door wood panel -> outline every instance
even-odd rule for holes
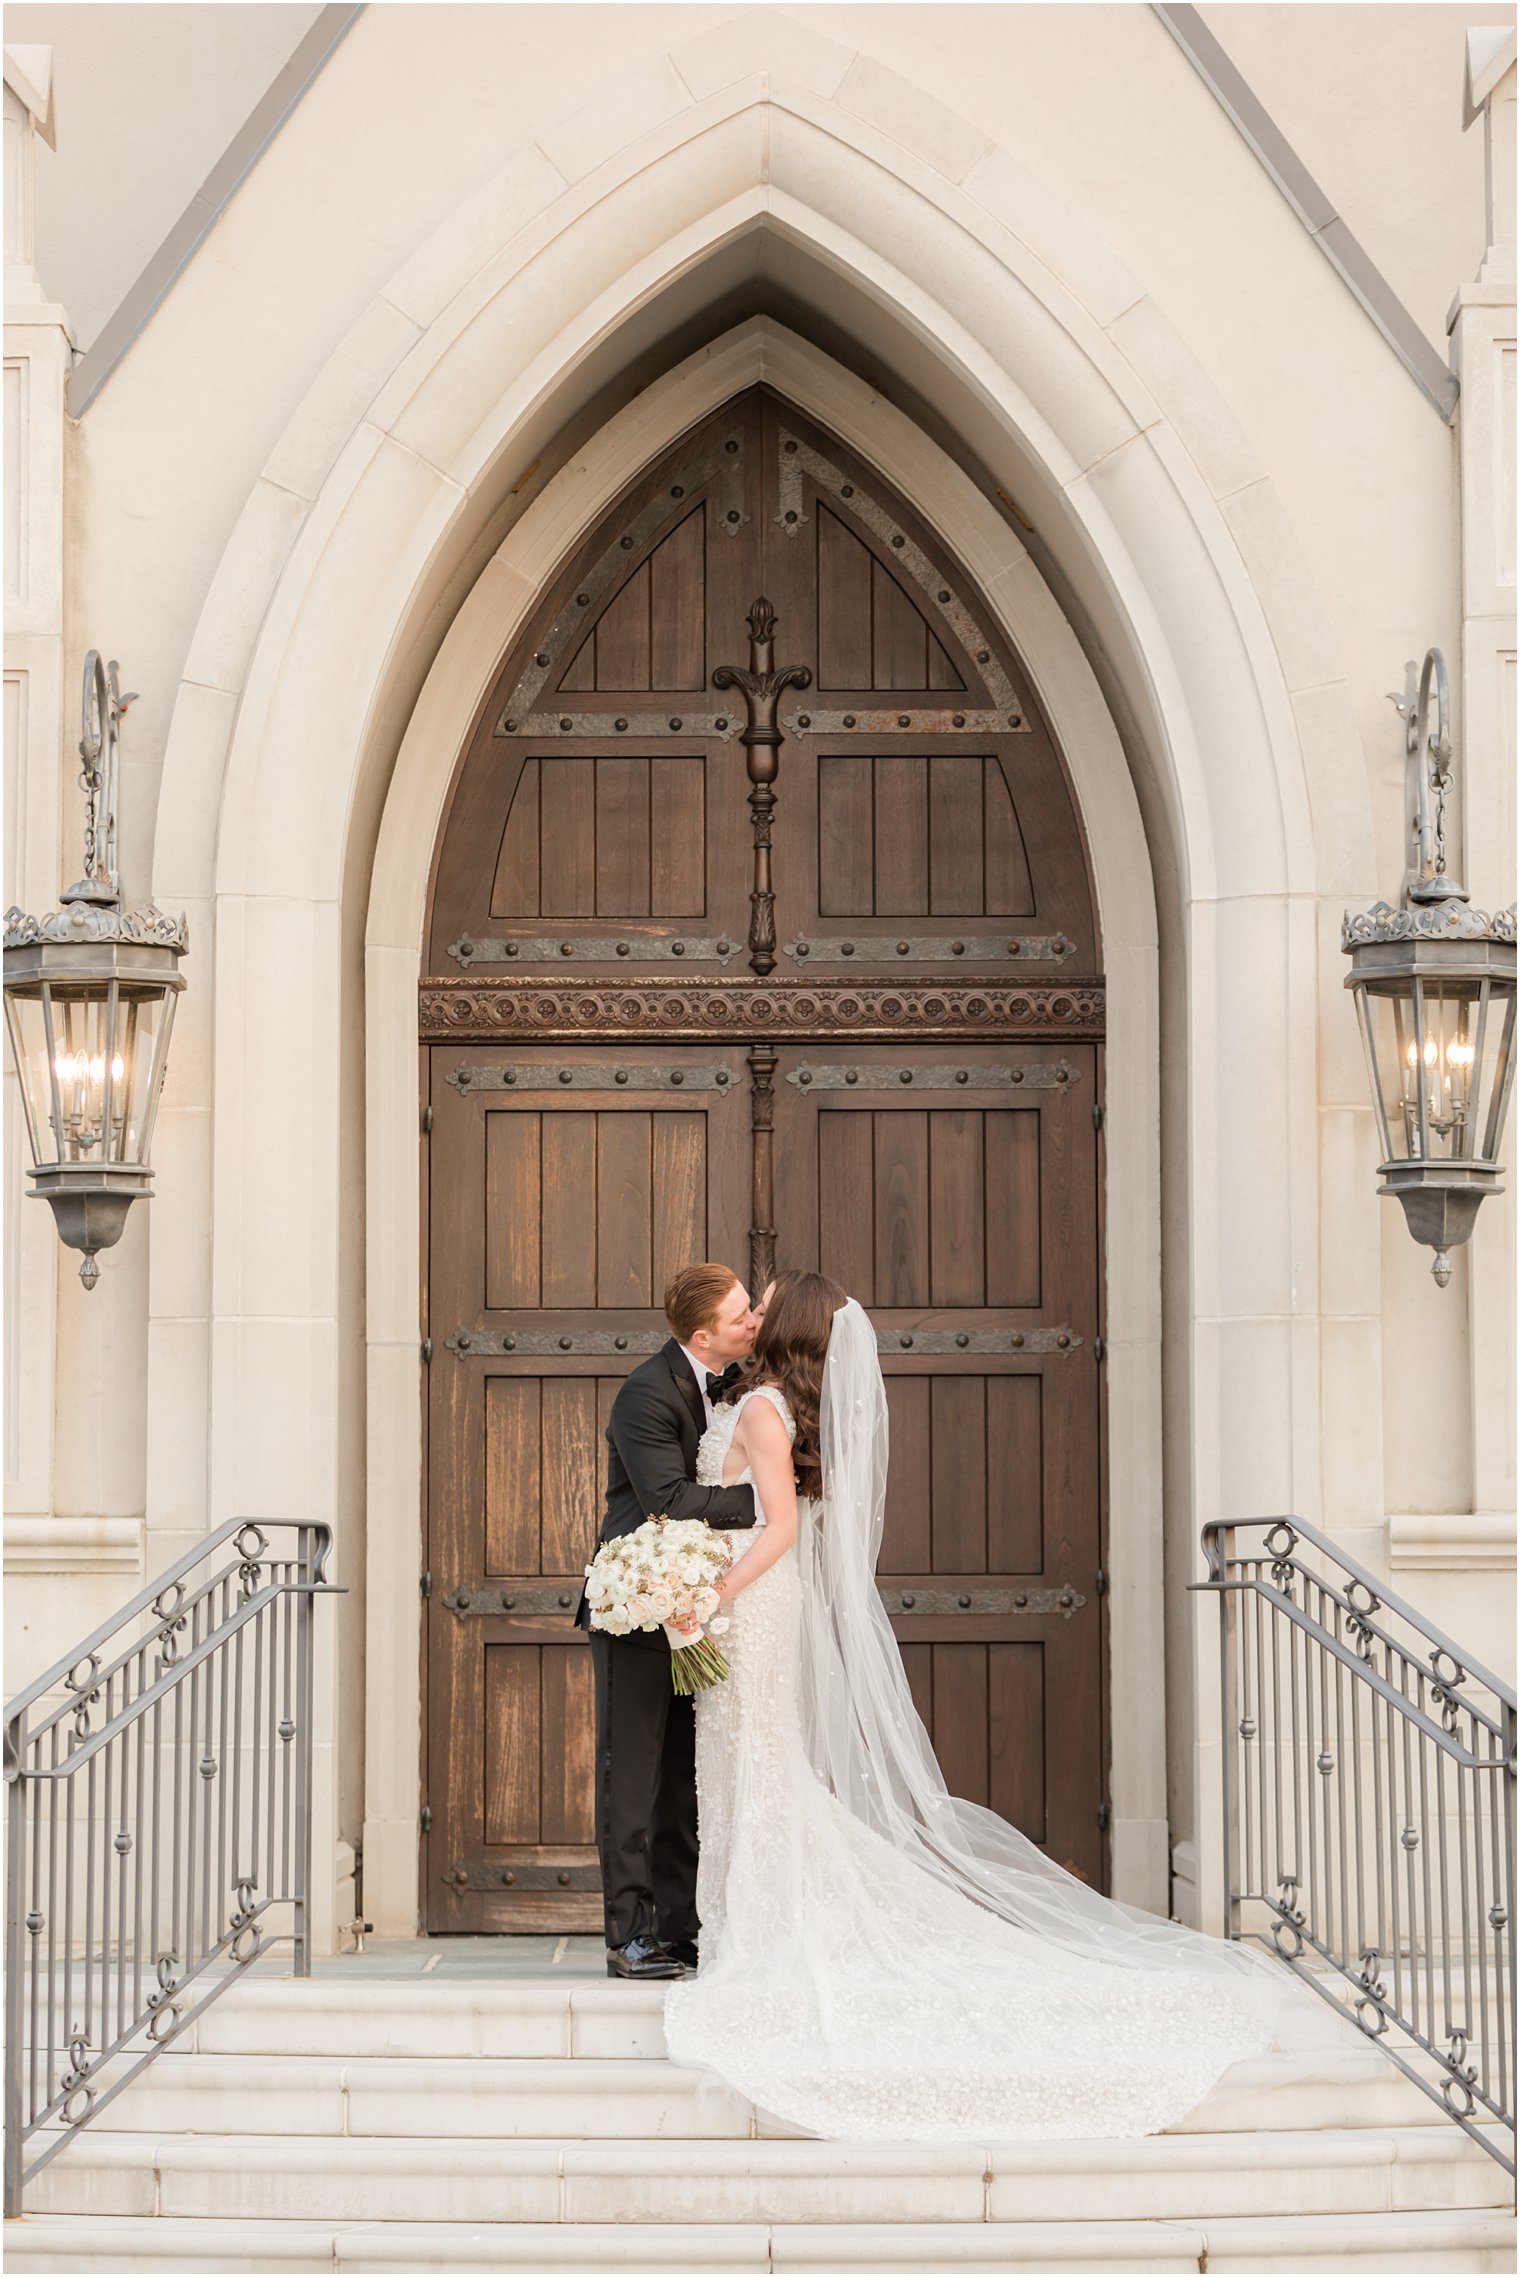
[[[601,1917],[595,1845],[590,1658],[570,1615],[601,1519],[607,1415],[625,1369],[665,1337],[657,1296],[673,1269],[697,1255],[743,1253],[748,1174],[741,1088],[697,1090],[698,1080],[735,1058],[710,1049],[622,1047],[615,1066],[577,1046],[558,1052],[551,1076],[540,1051],[464,1045],[433,1051],[430,1191],[429,1540],[427,1789],[439,1886],[427,1885],[429,1926],[455,1930],[598,1927]],[[510,1088],[482,1092],[456,1079],[478,1068],[522,1078]],[[592,1334],[605,1348],[594,1355],[560,1348]],[[557,1082],[562,1070],[578,1080],[568,1098]]]
[[[821,1266],[868,1306],[888,1386],[893,1458],[879,1581],[913,1690],[953,1789],[1008,1815],[1056,1858],[1101,1885],[1106,1758],[1101,1205],[1102,981],[1088,853],[1063,757],[986,599],[941,542],[869,467],[773,393],[755,388],[707,418],[633,484],[544,589],[460,756],[434,863],[422,991],[425,1224],[426,1557],[423,1920],[432,1930],[567,1928],[597,1923],[589,1654],[567,1616],[601,1513],[605,1422],[621,1376],[663,1332],[660,1297],[671,1271],[702,1256]],[[776,611],[775,665],[806,669],[777,706],[782,739],[771,832],[776,969],[747,961],[755,855],[742,688],[713,671],[746,664],[748,613],[762,594]]]

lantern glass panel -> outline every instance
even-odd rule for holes
[[[20,1076],[29,1143],[34,1166],[57,1160],[51,1120],[52,1108],[49,1047],[41,987],[26,992],[6,990],[6,1011],[11,1034],[15,1066]]]
[[[156,1073],[161,1064],[160,1037],[167,1015],[165,997],[160,988],[113,982],[105,993],[67,984],[51,983],[57,1111],[58,1161],[141,1164],[152,1121]]]
[[[173,1003],[160,986],[128,979],[87,982],[41,979],[26,987],[7,989],[7,1005],[27,1099],[29,1133],[35,1164],[137,1165],[146,1160]]]
[[[1377,1077],[1394,1159],[1452,1162],[1484,1158],[1487,1114],[1505,1030],[1505,1003],[1487,980],[1458,975],[1444,978],[1407,976],[1370,985],[1366,992],[1376,1054]]]

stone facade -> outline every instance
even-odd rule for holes
[[[8,1153],[7,1574],[13,1688],[226,1517],[267,1511],[332,1519],[346,1596],[320,1632],[316,1806],[319,1934],[362,1915],[399,1934],[417,1918],[419,1492],[416,988],[429,861],[458,749],[535,593],[619,489],[692,422],[764,379],[876,465],[959,554],[1023,656],[1076,779],[1102,916],[1109,1001],[1107,1180],[1115,1892],[1218,1921],[1216,1607],[1186,1593],[1206,1518],[1293,1510],[1323,1527],[1506,1673],[1514,1544],[1512,1203],[1490,1204],[1444,1295],[1375,1186],[1374,1125],[1338,939],[1343,909],[1397,894],[1403,869],[1402,730],[1384,697],[1431,642],[1460,664],[1457,869],[1486,908],[1513,897],[1513,33],[1475,32],[1462,126],[1462,9],[1215,9],[1216,33],[1428,331],[1453,295],[1454,424],[1421,391],[1149,8],[761,7],[372,8],[359,15],[75,419],[64,408],[74,343],[32,266],[24,195],[7,246],[8,495],[17,502],[7,589],[7,900],[50,904],[74,842],[72,688],[89,645],[120,657],[127,687],[124,888],[189,918],[191,949],[155,1149],[158,1188],[86,1297]],[[7,171],[25,185],[43,108],[32,48],[7,65]],[[1406,168],[1422,183],[1418,216],[1394,192]]]

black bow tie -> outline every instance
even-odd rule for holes
[[[716,1403],[738,1380],[742,1372],[739,1363],[730,1363],[720,1374],[708,1372],[704,1381],[709,1403]]]

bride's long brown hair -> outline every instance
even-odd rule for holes
[[[790,1268],[778,1275],[753,1349],[753,1383],[775,1383],[784,1394],[798,1427],[793,1452],[798,1492],[813,1499],[821,1494],[819,1410],[823,1372],[835,1313],[847,1302],[847,1292],[828,1276]]]

